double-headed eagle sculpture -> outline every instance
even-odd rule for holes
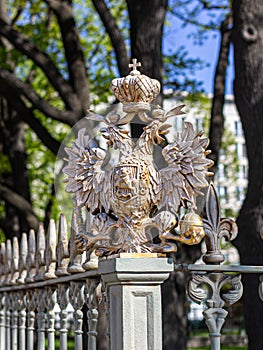
[[[66,148],[68,165],[62,170],[67,176],[67,192],[73,193],[75,230],[75,239],[78,246],[89,253],[93,251],[99,256],[115,254],[120,252],[135,253],[164,253],[176,251],[176,241],[192,244],[198,244],[204,236],[202,220],[196,213],[196,198],[208,184],[206,176],[211,174],[207,169],[214,163],[205,156],[210,152],[206,150],[209,142],[202,132],[196,132],[190,122],[185,122],[183,130],[176,133],[176,140],[168,145],[165,138],[172,126],[166,123],[166,119],[183,114],[181,105],[166,112],[160,107],[150,104],[160,92],[160,85],[158,81],[141,74],[136,68],[141,65],[133,59],[132,70],[127,77],[112,80],[111,89],[117,98],[123,105],[124,117],[114,112],[104,117],[90,111],[87,118],[107,124],[100,131],[102,136],[107,140],[108,149],[118,150],[118,159],[109,171],[106,166],[109,151],[103,149],[90,137],[85,128],[80,130],[72,148]],[[132,139],[124,125],[132,121],[135,117],[140,118],[145,125],[142,133],[137,140]],[[155,149],[161,146],[162,162],[166,166],[160,167],[155,160]],[[180,208],[186,208],[182,219],[178,219]],[[83,209],[88,215],[83,218]]]

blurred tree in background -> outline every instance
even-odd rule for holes
[[[7,238],[26,232],[31,228],[37,229],[39,220],[47,223],[51,215],[56,215],[54,176],[54,163],[62,141],[73,125],[84,117],[88,108],[95,108],[101,102],[108,103],[110,81],[116,76],[125,76],[129,73],[128,65],[131,58],[135,57],[142,62],[142,73],[159,80],[164,87],[196,93],[201,91],[200,82],[189,78],[189,74],[205,65],[200,60],[189,57],[184,47],[176,47],[163,52],[164,28],[175,18],[179,18],[184,26],[195,25],[196,29],[192,34],[192,39],[197,43],[201,44],[210,29],[220,33],[220,47],[214,81],[214,94],[212,104],[209,136],[211,141],[212,158],[215,163],[214,172],[216,169],[224,126],[223,110],[225,90],[225,80],[233,23],[233,17],[229,1],[183,0],[129,0],[123,1],[107,0],[37,0],[33,1],[19,0],[0,0],[0,166],[0,228]],[[165,349],[177,348],[181,350],[185,349],[187,328],[185,287],[188,276],[177,274],[177,281],[173,275],[166,285],[164,311]],[[188,247],[180,250],[176,257],[177,261],[192,262],[200,255],[200,249]],[[235,44],[236,51],[246,58],[254,41],[246,45]],[[241,66],[237,58],[236,63],[237,72],[246,71],[245,81],[251,80],[250,66]],[[241,12],[237,0],[234,5],[236,26],[240,27]],[[255,12],[262,17],[262,8],[256,0]],[[133,136],[138,136],[141,127],[135,125],[132,130]],[[237,93],[240,98],[245,88],[241,82],[242,89]],[[255,181],[257,174],[251,174],[250,179]],[[236,33],[236,43],[242,41]],[[239,98],[240,111],[244,108]],[[245,111],[255,112],[246,107]],[[248,132],[247,141],[252,136]],[[87,126],[92,130],[92,123]],[[246,101],[252,102],[249,96]],[[63,148],[60,153],[63,158]],[[158,103],[162,103],[161,97]]]
[[[236,240],[236,245],[239,251],[241,263],[247,265],[263,265],[263,242],[261,237],[263,224],[263,168],[262,164],[263,156],[263,143],[262,139],[263,125],[263,81],[262,77],[263,73],[263,2],[259,0],[234,0],[233,5],[234,24],[233,33],[235,72],[234,92],[236,104],[238,109],[243,127],[246,142],[247,154],[249,164],[248,185],[247,193],[237,221],[239,229],[239,234]],[[257,350],[263,348],[262,330],[261,325],[263,321],[263,304],[258,295],[258,276],[254,276],[244,275],[244,292],[245,320],[249,341],[249,350]]]

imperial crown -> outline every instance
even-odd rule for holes
[[[128,76],[121,78],[117,78],[112,81],[110,86],[112,91],[116,97],[124,106],[123,110],[126,112],[133,110],[144,111],[142,110],[150,111],[150,104],[157,96],[160,92],[160,83],[156,79],[152,79],[147,76],[141,74],[136,68],[142,66],[139,62],[138,64],[136,59],[133,59],[133,63],[128,66],[133,69]]]

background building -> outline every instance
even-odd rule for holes
[[[246,192],[247,184],[248,163],[246,153],[246,147],[241,122],[235,104],[233,96],[227,95],[224,108],[225,122],[225,127],[222,145],[219,161],[218,170],[214,180],[220,200],[221,207],[223,216],[235,217],[241,207]],[[196,131],[204,130],[207,135],[208,133],[210,107],[211,101],[211,97],[203,97],[195,101],[188,94],[174,95],[164,100],[164,109],[168,110],[177,105],[182,103],[186,105],[185,108],[186,114],[179,116],[172,121],[174,127],[175,133],[182,130],[185,121],[190,121],[193,125]],[[175,134],[171,134],[171,141]]]

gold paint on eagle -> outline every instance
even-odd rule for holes
[[[67,177],[66,191],[73,193],[75,233],[76,243],[82,250],[86,249],[89,255],[93,250],[99,257],[121,253],[162,253],[175,252],[177,249],[175,241],[191,244],[198,244],[204,235],[201,218],[195,212],[197,195],[202,194],[201,190],[209,186],[205,176],[212,174],[207,169],[214,163],[206,157],[209,140],[200,132],[195,132],[191,122],[185,122],[183,131],[176,133],[176,139],[173,143],[165,145],[164,135],[168,134],[172,125],[165,123],[167,119],[182,114],[182,104],[166,112],[159,106],[149,105],[159,92],[159,82],[143,75],[137,70],[138,64],[134,59],[132,66],[132,71],[127,77],[113,80],[112,89],[118,99],[123,103],[125,115],[121,116],[114,112],[104,117],[90,111],[87,118],[105,123],[107,127],[101,128],[101,134],[107,141],[108,148],[119,151],[119,159],[110,171],[105,169],[105,163],[109,153],[95,144],[85,129],[81,129],[72,147],[66,149],[68,156],[68,164],[63,170]],[[133,140],[127,131],[120,126],[130,122],[137,116],[146,124],[138,140]],[[167,166],[158,168],[154,161],[154,146],[163,146],[161,150],[163,161]],[[180,233],[175,230],[178,224],[177,216],[181,207],[191,211],[182,218],[179,225]],[[82,217],[85,210],[86,219]]]

